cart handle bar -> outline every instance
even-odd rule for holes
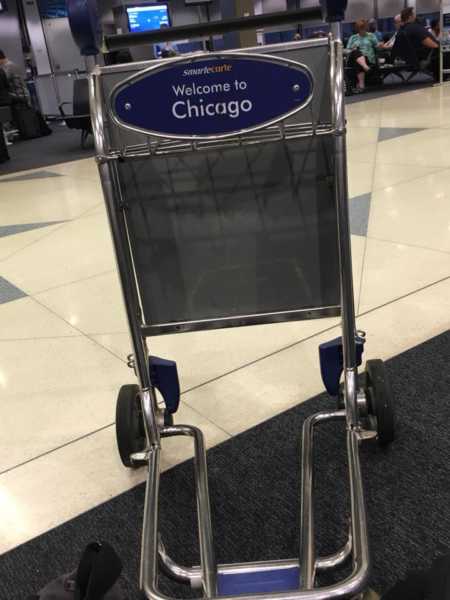
[[[104,36],[103,42],[109,52],[139,45],[146,45],[164,42],[197,37],[205,37],[217,34],[281,25],[309,21],[322,21],[324,17],[321,6],[289,11],[283,11],[266,14],[215,21],[207,23],[192,24],[145,32],[128,33]]]

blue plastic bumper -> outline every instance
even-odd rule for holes
[[[299,586],[299,567],[282,568],[248,573],[223,573],[218,575],[218,592],[220,596],[230,596],[242,594],[249,594],[269,592],[282,592],[294,590],[298,590]]]

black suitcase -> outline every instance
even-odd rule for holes
[[[29,106],[22,104],[24,105],[13,105],[13,114],[15,123],[19,131],[19,133],[22,139],[31,139],[39,137],[42,135],[41,130],[41,123],[35,110]]]
[[[10,158],[4,137],[3,129],[1,123],[0,124],[0,163],[7,162]]]

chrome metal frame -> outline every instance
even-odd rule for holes
[[[366,588],[369,572],[369,558],[366,516],[358,445],[372,434],[364,430],[358,406],[358,390],[355,339],[356,333],[354,309],[347,185],[342,43],[339,24],[332,24],[332,34],[329,41],[333,120],[326,132],[335,136],[335,173],[341,281],[341,303],[344,367],[344,388],[345,410],[318,413],[306,419],[303,427],[300,546],[298,559],[218,566],[215,561],[209,497],[205,446],[202,432],[194,427],[182,425],[164,427],[158,424],[158,408],[148,369],[148,354],[145,337],[152,329],[142,323],[142,313],[125,218],[123,212],[117,161],[122,156],[150,156],[156,152],[197,151],[202,147],[195,143],[178,145],[168,141],[162,143],[150,140],[148,145],[115,151],[110,147],[104,112],[107,99],[103,98],[101,82],[102,69],[93,69],[90,84],[94,134],[101,180],[109,219],[134,352],[134,364],[141,390],[141,402],[148,443],[146,454],[148,469],[142,540],[140,586],[148,600],[173,600],[159,591],[157,584],[159,566],[175,580],[203,590],[203,595],[209,600],[218,600],[217,576],[226,573],[242,573],[290,567],[300,569],[299,589],[286,592],[226,596],[231,600],[257,600],[261,598],[273,600],[328,600],[336,598],[356,598]],[[180,435],[193,438],[198,523],[201,564],[195,568],[177,565],[168,555],[160,538],[158,526],[161,438]],[[346,545],[331,556],[317,557],[315,551],[313,487],[314,431],[319,424],[336,420],[345,422],[350,489],[351,523]],[[352,573],[342,581],[322,588],[314,587],[317,572],[338,566],[351,557]],[[312,123],[309,127],[296,130],[280,125],[263,135],[286,135],[286,130],[294,136],[319,134]],[[242,136],[232,143],[247,143],[249,139]],[[231,325],[248,324],[244,316],[242,322],[230,320]],[[181,330],[189,329],[190,324],[180,324]],[[301,48],[305,43],[289,44]]]

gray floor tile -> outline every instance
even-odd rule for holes
[[[353,198],[350,201],[349,211],[350,213],[350,226],[351,234],[365,237],[367,235],[368,225],[370,213],[371,193],[367,193]]]
[[[414,133],[419,132],[424,130],[424,128],[401,128],[381,127],[379,130],[378,140],[379,142],[388,140]]]
[[[16,300],[28,296],[25,292],[18,288],[2,277],[0,277],[0,304],[2,304]]]
[[[16,224],[12,225],[0,226],[0,238],[28,231],[62,223],[66,221],[52,221],[50,222],[42,222],[23,224]]]
[[[29,173],[25,173],[21,175],[17,175],[1,179],[1,182],[11,182],[33,180],[38,179],[58,177],[65,176],[62,174],[46,170],[42,170]]]

